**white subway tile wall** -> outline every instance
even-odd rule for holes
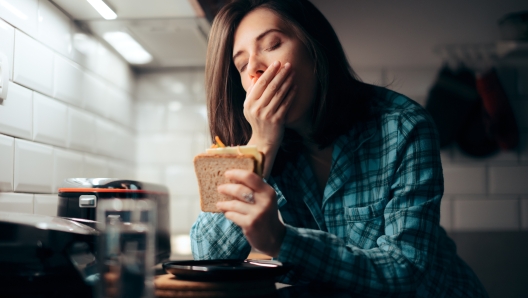
[[[14,138],[3,135],[0,135],[0,192],[12,192],[13,190],[14,152]]]
[[[458,231],[476,231],[519,230],[520,225],[519,210],[519,199],[514,196],[510,197],[506,196],[490,198],[488,197],[473,197],[457,196],[454,201],[453,228]]]
[[[68,110],[68,126],[67,147],[83,151],[91,152],[95,151],[95,116],[85,111],[71,107]]]
[[[104,81],[97,78],[96,76],[89,73],[84,73],[83,85],[82,90],[82,96],[83,108],[91,112],[104,117],[108,117],[111,111],[106,107],[106,103],[107,85]]]
[[[31,214],[34,213],[34,204],[33,200],[34,194],[5,193],[0,193],[0,211],[9,212],[23,213],[27,213]]]
[[[43,143],[57,145],[57,146],[66,147],[67,127],[67,115],[68,107],[62,102],[36,92],[34,92],[33,97],[33,140]]]
[[[458,165],[453,165],[444,163],[443,166],[445,194],[487,194],[486,173],[486,167]],[[459,182],[464,181],[464,184]]]
[[[53,146],[41,144],[19,139],[15,139],[14,178],[14,192],[21,192],[46,193],[52,193],[53,175]]]
[[[83,155],[80,153],[72,151],[56,148],[54,148],[54,164],[53,185],[52,192],[57,193],[60,186],[64,179],[71,178],[78,178],[82,177],[83,171]]]
[[[7,99],[0,101],[0,211],[6,211],[56,215],[57,207],[57,190],[64,178],[77,177],[114,177],[135,178],[135,126],[133,114],[132,86],[133,72],[125,61],[94,38],[82,32],[69,17],[48,0],[2,0],[0,4],[0,53],[5,54],[11,67],[11,72]]]
[[[26,34],[18,30],[15,30],[14,70],[13,75],[14,82],[27,87],[44,94],[52,96],[53,88],[53,63],[54,55],[53,51]]]
[[[528,194],[528,165],[522,166],[494,166],[490,167],[489,180],[489,186],[491,194]]]
[[[165,176],[165,185],[169,186],[170,193],[175,196],[197,197],[198,195],[198,188],[197,181],[193,165],[174,165],[166,167]]]
[[[9,64],[10,74],[9,76],[12,81],[13,67],[13,62],[14,40],[14,28],[7,23],[0,19],[0,53],[3,53],[8,58]]]
[[[82,85],[84,74],[81,67],[68,59],[63,58],[59,55],[55,55],[54,66],[54,86],[53,97],[78,107],[81,107],[83,98],[79,95]]]
[[[110,177],[110,173],[108,163],[105,158],[90,154],[84,154],[84,158],[83,171],[82,177],[89,178],[101,178]]]
[[[444,195],[441,202],[440,211],[440,225],[446,229],[446,230],[450,230],[452,229],[453,221],[453,200],[448,196]]]
[[[38,26],[37,27],[38,16],[37,18],[39,0],[3,0],[2,7],[0,10],[0,18],[9,23],[13,26],[26,33],[32,36],[37,36]]]
[[[34,197],[34,214],[46,215],[51,216],[56,216],[57,212],[58,204],[58,195],[51,195],[35,194]]]
[[[136,122],[138,135],[137,144],[138,179],[166,185],[171,193],[171,229],[173,233],[189,233],[190,228],[200,212],[197,182],[192,161],[195,155],[202,152],[211,145],[207,124],[205,101],[204,74],[203,69],[187,69],[183,70],[139,74],[137,78],[137,87]]]
[[[37,39],[44,44],[56,51],[63,56],[67,57],[71,57],[72,47],[72,33],[71,26],[72,21],[48,0],[39,0],[38,15],[38,32]]]
[[[26,139],[32,139],[33,107],[33,93],[31,90],[21,86],[10,81],[9,83],[7,98],[2,101],[0,105],[0,133]]]

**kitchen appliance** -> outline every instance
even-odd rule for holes
[[[95,225],[98,204],[101,200],[116,199],[148,199],[156,203],[157,216],[156,223],[156,245],[155,256],[156,264],[168,259],[171,251],[170,239],[169,194],[168,190],[165,186],[130,180],[125,180],[105,178],[70,178],[63,181],[59,190],[58,216],[63,217],[86,224]]]
[[[74,221],[61,218],[41,215],[6,212],[0,212],[0,296],[5,297],[92,297],[92,286],[98,279],[96,259],[93,253],[98,232],[94,229]]]

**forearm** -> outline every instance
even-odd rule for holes
[[[412,295],[424,274],[412,261],[405,258],[399,247],[394,245],[387,236],[382,237],[377,241],[382,245],[373,249],[362,249],[347,244],[331,233],[311,229],[297,228],[287,225],[287,232],[277,260],[294,264],[294,269],[279,282],[294,284],[301,283],[317,283],[327,286],[345,289],[371,297],[385,296],[388,292],[392,295]]]
[[[251,248],[248,242],[244,236],[241,229],[231,221],[225,218],[224,213],[217,213],[201,212],[191,229],[190,233],[192,253],[195,260],[228,259],[245,259],[249,254]]]

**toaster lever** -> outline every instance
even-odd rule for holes
[[[94,195],[81,195],[79,198],[79,207],[82,208],[95,208],[97,204],[97,197]]]

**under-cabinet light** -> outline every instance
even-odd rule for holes
[[[104,33],[103,38],[118,52],[122,55],[125,60],[132,64],[145,64],[152,61],[153,57],[134,39],[127,33],[119,31],[109,32]]]
[[[88,0],[86,1],[94,7],[94,8],[104,19],[109,20],[116,19],[117,15],[106,3],[101,0]]]

